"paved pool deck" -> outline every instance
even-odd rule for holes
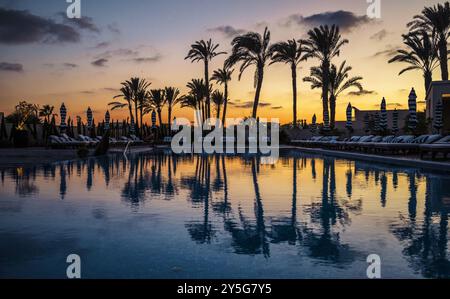
[[[347,159],[358,160],[369,162],[381,163],[385,164],[408,167],[412,167],[435,171],[444,172],[450,174],[450,161],[439,161],[423,160],[416,156],[402,156],[398,155],[394,156],[390,155],[380,155],[351,152],[333,150],[329,150],[317,148],[310,148],[295,146],[284,146],[281,148],[290,149],[295,149],[307,153],[319,155],[324,155]]]
[[[31,147],[29,148],[4,148],[0,149],[0,169],[23,167],[32,167],[64,161],[72,161],[80,159],[77,155],[76,149],[50,149],[42,147]],[[131,147],[128,153],[130,154],[147,152],[151,152],[153,149],[147,146]],[[111,148],[109,152],[111,154],[123,153],[124,149],[122,148]],[[90,149],[90,155],[93,155],[94,149]]]

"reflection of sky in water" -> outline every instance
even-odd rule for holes
[[[450,177],[409,169],[290,153],[282,157],[276,165],[260,165],[258,158],[210,156],[178,157],[166,155],[140,155],[126,161],[121,157],[65,163],[34,169],[17,169],[1,172],[0,207],[0,277],[64,277],[66,269],[65,258],[73,252],[82,257],[82,274],[84,278],[304,278],[365,278],[367,264],[365,258],[374,252],[382,257],[382,274],[384,278],[450,277],[448,216],[450,207]]]

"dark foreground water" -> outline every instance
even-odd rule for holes
[[[259,157],[205,156],[174,156],[167,154],[130,156],[127,161],[122,156],[65,163],[31,169],[15,169],[1,172],[0,205],[0,278],[64,278],[66,274],[66,256],[77,253],[81,258],[82,278],[366,278],[367,255],[378,254],[381,258],[382,278],[426,278],[450,277],[448,216],[450,211],[450,176],[423,172],[416,169],[400,168],[289,152],[273,166],[261,165]]]

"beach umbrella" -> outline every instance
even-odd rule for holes
[[[410,93],[408,101],[409,111],[409,118],[408,127],[411,131],[412,130],[416,129],[418,121],[417,120],[417,105],[416,101],[417,97],[414,89],[413,87]]]
[[[370,131],[370,117],[368,113],[365,113],[364,117],[364,121],[365,131],[366,133]]]
[[[314,131],[316,130],[316,126],[317,118],[315,113],[312,118],[311,131],[315,132]]]
[[[109,111],[106,111],[105,116],[105,123],[104,128],[105,130],[109,130],[110,128],[110,115]]]
[[[387,118],[386,101],[384,97],[383,98],[381,104],[380,115],[381,113],[380,120],[380,124],[379,122],[380,130],[382,131],[386,131],[387,129]]]
[[[131,121],[130,127],[129,131],[130,135],[134,135],[135,133],[135,127],[134,118],[132,118]]]
[[[347,107],[346,115],[347,117],[346,127],[350,132],[351,130],[353,125],[352,118],[352,111],[353,109],[351,103],[349,103]]]
[[[64,103],[63,102],[60,108],[60,120],[61,118],[60,127],[61,129],[65,129],[67,126],[66,122],[67,110]]]
[[[380,115],[377,111],[377,113],[375,113],[374,118],[374,130],[375,132],[379,132],[380,130]]]
[[[93,124],[93,113],[90,107],[88,107],[87,112],[87,128],[90,129],[92,128]]]
[[[394,135],[398,135],[397,134],[399,130],[398,123],[399,114],[396,108],[393,113],[393,123],[392,132]]]
[[[153,110],[151,115],[152,125],[152,129],[155,129],[156,127],[156,114],[155,110]]]
[[[323,130],[325,131],[329,131],[330,129],[329,118],[329,114],[328,110],[326,110],[324,111]]]
[[[441,100],[439,100],[435,108],[434,114],[434,122],[433,126],[437,132],[438,133],[439,133],[443,126],[443,105]]]

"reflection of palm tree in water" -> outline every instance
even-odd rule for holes
[[[236,253],[241,254],[258,254],[262,253],[266,258],[270,256],[269,244],[267,240],[264,219],[264,209],[261,198],[257,176],[258,171],[256,163],[260,162],[253,157],[251,161],[251,165],[252,179],[255,195],[254,209],[256,221],[255,223],[247,219],[240,207],[238,210],[238,220],[232,217],[225,216],[225,229],[232,235],[232,245]]]
[[[62,162],[60,165],[60,192],[61,200],[63,200],[67,192],[66,174],[65,166]]]
[[[403,253],[407,258],[413,269],[428,278],[450,278],[450,262],[447,256],[448,228],[448,210],[440,204],[445,193],[443,186],[448,186],[449,180],[436,177],[426,177],[426,184],[425,206],[423,224],[420,228],[416,223],[416,208],[417,200],[415,179],[415,175],[409,174],[411,196],[408,205],[408,210],[409,218],[400,218],[399,223],[391,224],[390,229],[393,234],[398,238],[404,247]],[[439,224],[431,219],[440,217]],[[432,210],[436,210],[435,214]]]
[[[383,172],[380,179],[381,188],[380,193],[380,197],[381,205],[383,208],[386,207],[387,189],[387,177],[385,172]]]
[[[336,184],[335,163],[334,159],[324,158],[322,188],[322,198],[321,203],[313,203],[310,207],[306,209],[306,214],[310,214],[311,220],[310,227],[303,227],[302,248],[306,248],[310,256],[317,259],[327,260],[337,264],[348,263],[352,262],[356,257],[357,253],[346,244],[342,244],[340,238],[340,233],[332,231],[338,222],[343,226],[350,223],[349,215],[338,203],[336,199]]]
[[[197,156],[197,160],[195,173],[195,177],[193,178],[184,179],[184,184],[188,186],[191,189],[190,198],[194,204],[203,202],[203,222],[191,221],[185,225],[192,239],[198,243],[210,243],[215,234],[215,231],[209,219],[210,184],[211,170],[209,156]]]
[[[287,242],[292,245],[295,245],[298,238],[301,238],[301,233],[297,226],[297,180],[298,160],[296,156],[293,159],[292,186],[292,198],[291,217],[288,219],[284,218],[276,219],[272,219],[272,222],[270,235],[271,239],[271,243]],[[302,169],[306,164],[306,160],[304,158],[300,160]]]

